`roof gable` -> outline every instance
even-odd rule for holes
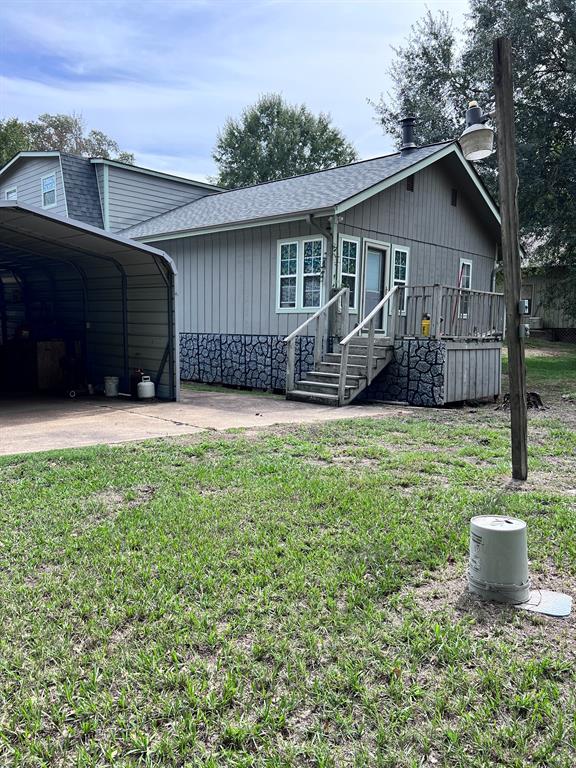
[[[11,168],[12,168],[24,159],[29,158],[56,157],[60,156],[60,151],[24,151],[17,154],[3,166],[0,169],[0,176],[7,172]]]

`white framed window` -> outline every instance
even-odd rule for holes
[[[360,256],[360,239],[344,235],[340,237],[340,275],[342,287],[348,287],[350,291],[349,298],[349,310],[353,312],[357,311],[359,300],[359,282]]]
[[[471,290],[472,286],[472,261],[467,259],[460,259],[459,268],[459,274],[458,283],[460,289]],[[466,292],[460,295],[459,312],[460,317],[465,318],[469,317],[468,316],[470,296]]]
[[[52,173],[41,178],[41,188],[42,208],[49,208],[57,206],[56,183],[56,173]]]
[[[323,278],[325,259],[325,240],[321,237],[310,237],[304,237],[278,241],[278,247],[277,304],[276,311],[280,313],[287,312],[300,312],[319,309],[322,303]]]
[[[15,186],[5,190],[5,200],[17,200],[17,187]]]
[[[406,286],[408,282],[409,268],[410,248],[403,246],[393,245],[392,250],[390,282],[391,288],[398,286]],[[401,313],[405,313],[406,309],[406,301],[405,290],[400,295],[400,300],[398,308]]]

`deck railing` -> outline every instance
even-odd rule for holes
[[[502,337],[504,333],[505,313],[504,295],[500,293],[481,291],[441,285],[431,286],[399,286],[397,301],[398,313],[395,326],[395,332],[398,337],[423,336],[422,319],[430,319],[429,336],[432,338],[491,338]]]
[[[331,299],[284,339],[287,346],[286,392],[294,391],[295,379],[295,360],[296,338],[306,327],[316,320],[314,352],[314,362],[315,366],[321,362],[325,335],[326,335],[326,322],[328,318],[328,310],[338,302],[338,312],[347,319],[349,311],[349,287],[343,287]]]

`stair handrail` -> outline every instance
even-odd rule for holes
[[[393,286],[360,323],[346,336],[339,342],[342,348],[340,366],[338,392],[339,405],[344,405],[348,363],[348,358],[350,341],[359,334],[369,324],[366,366],[367,386],[371,383],[373,376],[374,337],[375,331],[375,318],[392,299],[392,312],[388,324],[387,335],[394,339],[395,330],[394,330],[396,315],[395,311],[396,297],[399,286]]]
[[[330,300],[307,319],[283,340],[287,345],[286,391],[289,392],[294,389],[295,377],[295,339],[307,326],[315,320],[317,320],[315,337],[314,354],[314,360],[315,364],[320,363],[322,356],[323,322],[327,310],[339,299],[344,299],[343,304],[343,309],[347,315],[346,309],[348,305],[349,289],[347,286],[340,289]]]

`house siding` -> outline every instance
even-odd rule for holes
[[[473,262],[472,273],[472,289],[490,291],[495,260],[496,243],[479,220],[462,190],[458,190],[458,206],[451,206],[451,195],[454,184],[438,162],[414,175],[414,191],[407,191],[405,180],[347,211],[339,230],[341,234],[348,234],[411,248],[408,279],[410,285],[439,284],[457,286],[461,259],[469,259]]]
[[[0,199],[4,201],[6,197],[6,191],[17,186],[17,201],[26,204],[42,209],[41,178],[53,172],[56,174],[56,205],[45,210],[49,212],[64,216],[68,216],[60,162],[58,157],[30,157],[21,160],[14,165],[14,169],[9,169],[2,177],[0,181]]]
[[[306,222],[294,222],[272,226],[234,230],[227,232],[155,242],[155,246],[169,253],[176,262],[179,276],[178,314],[180,331],[190,333],[288,335],[312,313],[276,313],[277,243],[280,239],[320,234]],[[461,192],[457,208],[451,205],[451,184],[445,173],[432,167],[416,175],[414,192],[406,192],[406,183],[402,182],[350,210],[339,225],[339,234],[373,239],[410,248],[409,284],[457,284],[460,259],[467,258],[473,261],[472,287],[479,290],[490,290],[496,243],[478,220]],[[325,271],[324,300],[328,295],[332,265],[328,259]],[[358,314],[351,314],[351,326],[358,321]],[[329,251],[331,242],[326,240]]]
[[[316,237],[320,234],[304,222],[238,230],[210,235],[155,242],[156,247],[168,253],[175,261],[179,277],[179,287],[177,300],[179,327],[182,332],[285,336],[300,325],[310,313],[276,313],[277,251],[277,240],[310,235]]]
[[[131,226],[197,199],[211,193],[210,190],[185,183],[165,179],[124,168],[108,165],[109,189],[109,227],[112,232],[118,232]],[[99,173],[98,180],[101,198],[103,198],[102,164],[96,164]]]

